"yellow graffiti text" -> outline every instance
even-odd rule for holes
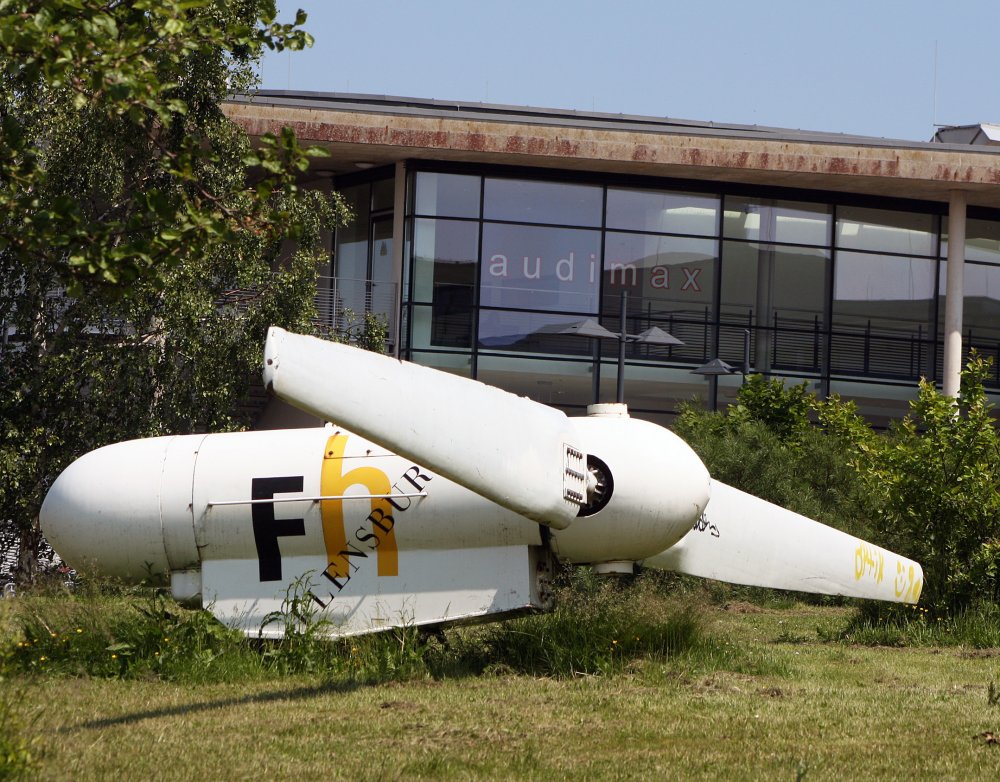
[[[862,542],[855,551],[854,564],[854,572],[856,580],[860,580],[866,576],[874,580],[876,584],[880,584],[884,576],[885,557],[883,552],[876,547]]]
[[[916,566],[912,564],[906,565],[901,561],[897,561],[896,566],[896,573],[894,585],[895,593],[896,597],[905,602],[916,603],[922,590],[922,580],[918,577]]]

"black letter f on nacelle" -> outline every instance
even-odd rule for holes
[[[252,522],[259,563],[259,581],[278,581],[282,580],[281,556],[277,538],[284,536],[305,536],[304,519],[275,519],[274,503],[260,503],[252,505]],[[299,492],[303,490],[303,476],[252,478],[251,496],[253,500],[272,499],[276,493]]]

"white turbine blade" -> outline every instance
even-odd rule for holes
[[[919,564],[872,544],[713,480],[708,507],[696,526],[673,547],[645,561],[645,565],[733,583],[816,593],[875,599],[894,602],[917,603],[923,582],[922,568]]]
[[[299,408],[347,428],[450,479],[484,497],[537,522],[563,530],[575,517],[586,496],[586,464],[575,427],[562,412],[466,378],[352,347],[271,328],[265,348],[264,382],[275,394]]]

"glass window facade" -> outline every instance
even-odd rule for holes
[[[966,230],[966,257],[967,261],[1000,265],[1000,223],[977,219],[968,219]],[[946,232],[946,221],[942,222],[942,244],[941,257],[947,257],[948,245],[948,238]]]
[[[478,218],[480,214],[480,197],[482,182],[481,177],[455,174],[424,172],[416,179],[415,186],[410,189],[412,200],[408,211],[413,214],[434,217],[459,217]]]
[[[913,379],[930,374],[934,333],[931,325],[934,321],[936,302],[936,261],[932,259],[843,252],[837,255],[832,312],[832,369],[839,373]]]
[[[594,186],[544,181],[498,178],[485,178],[483,219],[544,224],[599,227],[601,223],[603,188]]]
[[[401,355],[578,412],[589,403],[614,399],[619,342],[564,333],[587,319],[634,338],[655,327],[681,340],[681,345],[650,344],[630,338],[626,345],[625,394],[633,413],[653,420],[671,416],[682,402],[709,395],[708,381],[692,371],[716,357],[739,369],[749,351],[749,369],[796,382],[807,380],[816,393],[839,391],[876,418],[902,415],[919,379],[940,373],[946,237],[941,235],[942,219],[924,206],[894,208],[738,193],[691,191],[634,181],[561,181],[557,173],[441,171],[425,164],[408,175],[402,323]],[[987,354],[1000,354],[1000,222],[975,215],[969,220],[965,317],[968,342]],[[728,401],[739,387],[739,373],[718,381],[719,402]]]
[[[480,305],[486,307],[581,313],[585,315],[596,314],[600,282],[601,232],[594,230],[484,222],[480,284]]]
[[[718,198],[681,192],[615,188],[609,187],[607,191],[606,223],[608,228],[633,231],[713,236],[718,232]]]
[[[370,249],[370,185],[366,183],[342,189],[341,194],[355,216],[351,223],[338,229],[334,254],[335,262],[334,269],[340,306],[353,313],[364,313],[365,307]]]
[[[412,263],[410,299],[416,306],[413,311],[411,349],[434,348],[471,348],[479,250],[479,226],[476,222],[421,218],[414,221],[412,235]]]
[[[752,241],[825,246],[829,243],[832,220],[831,207],[823,204],[807,203],[738,197],[727,197],[723,224],[723,234],[726,238]]]
[[[937,248],[936,219],[934,215],[847,206],[839,208],[836,231],[837,246],[841,248],[909,255],[931,256],[936,254]]]
[[[712,321],[718,250],[718,240],[681,236],[614,232],[608,231],[605,240],[602,316],[609,328],[619,329],[622,292],[628,293],[627,331],[635,334],[656,326],[679,339],[685,344],[668,350],[670,357],[703,363],[714,348],[714,330],[708,326]],[[603,345],[605,355],[616,355],[617,347],[614,343]],[[645,348],[646,356],[655,354],[654,348]],[[643,349],[637,344],[632,346],[632,354]]]
[[[370,178],[337,187],[355,217],[351,222],[338,228],[335,234],[331,265],[333,277],[323,268],[317,282],[317,325],[322,329],[345,331],[359,328],[367,315],[373,315],[386,323],[391,349],[395,327],[399,289],[397,254],[394,249],[394,205],[395,179],[380,173]]]
[[[974,349],[981,355],[993,360],[991,384],[1000,388],[1000,223],[977,219],[969,219],[966,228],[966,261],[963,274],[964,303],[963,308],[963,344],[966,350]],[[943,234],[938,284],[938,333],[943,333],[948,247],[947,236]],[[938,372],[943,360],[938,352]],[[943,219],[942,228],[946,227],[947,221]]]
[[[829,252],[821,248],[730,241],[724,243],[719,302],[719,317],[721,336],[730,353],[743,330],[750,329],[753,335],[751,346],[751,364],[758,373],[785,370],[815,373],[823,371],[826,344],[826,307]]]

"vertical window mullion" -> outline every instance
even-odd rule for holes
[[[470,364],[471,376],[474,380],[478,378],[479,330],[480,320],[482,269],[484,233],[485,177],[479,176],[478,239],[478,257],[475,266],[476,271],[474,280],[472,332]]]

